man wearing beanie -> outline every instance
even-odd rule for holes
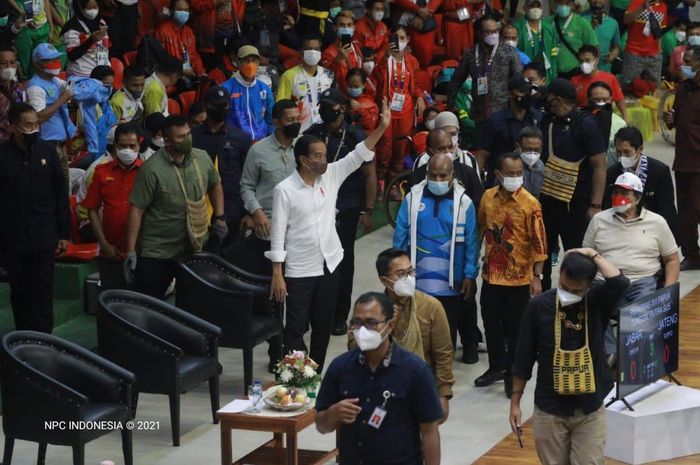
[[[576,90],[570,81],[557,78],[549,86],[545,109],[547,114],[542,124],[542,131],[544,135],[542,157],[545,162],[545,173],[540,198],[548,242],[548,252],[550,259],[546,260],[543,272],[542,289],[551,288],[551,253],[557,251],[560,237],[565,250],[580,247],[589,222],[593,215],[601,211],[606,179],[606,154],[607,144],[598,126],[591,116],[586,115],[576,108]]]

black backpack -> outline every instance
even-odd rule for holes
[[[158,66],[168,55],[161,43],[151,36],[149,35],[145,35],[138,47],[137,62],[144,70],[147,77],[157,70]]]

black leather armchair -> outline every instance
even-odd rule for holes
[[[253,348],[264,341],[270,341],[270,361],[278,361],[282,354],[282,306],[278,304],[272,305],[269,300],[271,277],[251,274],[231,264],[217,255],[206,253],[198,253],[179,260],[176,278],[176,305],[220,327],[223,331],[219,346],[242,349],[244,362],[244,390],[253,381]]]
[[[132,386],[134,382],[134,375],[126,370],[81,347],[52,335],[31,331],[15,331],[2,338],[2,367],[1,371],[2,399],[2,420],[5,438],[3,464],[11,465],[15,438],[39,443],[38,464],[44,464],[48,444],[73,446],[73,465],[84,465],[84,447],[86,443],[112,431],[106,429],[94,428],[79,429],[70,425],[70,421],[109,422],[117,429],[121,422],[122,443],[125,465],[133,465],[132,433],[124,424],[132,418]]]
[[[133,412],[135,414],[139,392],[169,395],[173,446],[179,446],[180,434],[180,394],[208,379],[209,385],[213,422],[218,423],[216,412],[219,408],[218,339],[221,333],[219,328],[190,314],[157,299],[134,292],[123,290],[108,290],[99,295],[100,307],[97,315],[98,345],[100,354],[133,372],[136,376]]]

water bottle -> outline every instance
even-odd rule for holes
[[[424,100],[427,106],[429,106],[433,105],[435,101],[434,100],[432,96],[426,91],[424,91]]]
[[[255,409],[259,412],[261,408],[259,403],[262,398],[263,394],[263,390],[262,386],[261,381],[256,379],[257,380],[254,380],[253,390],[255,399],[258,404]]]

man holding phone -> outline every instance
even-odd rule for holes
[[[361,68],[363,60],[360,44],[353,39],[355,30],[355,20],[352,12],[346,10],[340,12],[335,19],[335,26],[337,37],[336,41],[332,44],[328,46],[322,55],[321,64],[333,72],[338,86],[344,93],[347,89],[346,78],[348,71],[353,68]]]

